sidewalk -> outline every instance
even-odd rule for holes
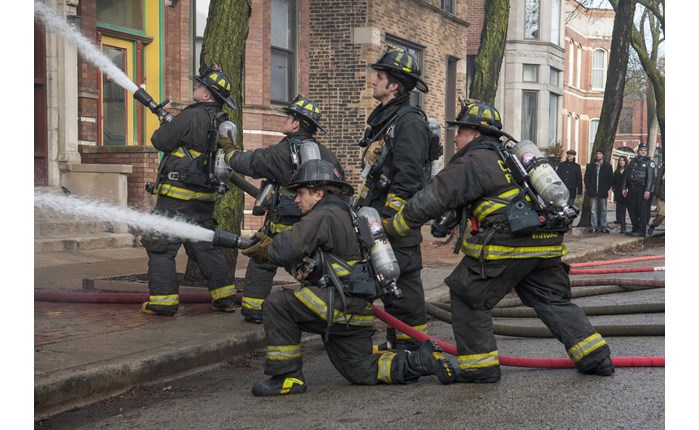
[[[136,386],[161,381],[230,359],[234,355],[265,346],[262,326],[245,322],[239,312],[228,314],[210,311],[208,304],[184,304],[176,317],[161,317],[141,314],[139,304],[62,303],[34,301],[34,390],[35,420],[119,394]],[[35,254],[35,290],[82,291],[84,279],[96,279],[147,272],[147,257],[144,248],[122,248],[72,252]],[[427,301],[434,300],[448,293],[443,281],[460,260],[462,255],[452,254],[453,242],[445,245],[443,240],[433,239],[425,227],[424,232],[422,277]],[[570,252],[563,260],[569,262],[589,261],[615,247],[644,240],[619,234],[617,225],[612,224],[612,234],[587,234],[588,228],[575,228],[567,234],[565,244]],[[239,254],[235,278],[244,278],[247,258]],[[295,281],[281,268],[274,281],[283,283]],[[147,293],[147,283],[135,284],[123,291]],[[182,272],[186,266],[186,255],[182,251],[177,258],[178,271]],[[104,282],[94,282],[96,288],[106,284],[113,292],[121,287]]]

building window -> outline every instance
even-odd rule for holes
[[[577,45],[577,55],[575,68],[576,70],[576,86],[577,88],[581,88],[581,84],[580,83],[581,79],[581,75],[582,53],[582,47],[581,45]]]
[[[590,119],[589,148],[592,148],[594,145],[595,137],[598,129],[599,123],[599,119],[592,119],[591,121]]]
[[[522,139],[528,139],[536,143],[537,117],[537,103],[538,91],[523,91],[522,104],[522,130],[521,135]]]
[[[538,74],[539,66],[534,64],[523,64],[523,82],[538,82]]]
[[[548,145],[553,146],[560,142],[559,133],[559,123],[560,117],[559,110],[560,100],[561,96],[550,92],[549,101],[549,121],[548,128],[549,134]]]
[[[539,0],[525,0],[524,32],[524,39],[539,40],[540,12],[540,4]]]
[[[445,11],[446,12],[453,14],[455,11],[455,0],[441,0],[441,9]]]
[[[560,70],[559,70],[552,67],[550,69],[550,78],[549,82],[551,86],[559,87],[559,82]]]
[[[296,46],[296,0],[272,0],[271,17],[271,98],[273,102],[287,103],[295,96]]]
[[[605,85],[606,53],[603,49],[598,49],[592,52],[592,89],[603,90]]]
[[[210,4],[210,0],[194,0],[194,11],[195,15],[194,24],[194,50],[193,48],[194,57],[192,63],[192,71],[194,75],[199,75],[200,60],[204,36],[204,32]]]
[[[99,22],[141,31],[144,31],[143,6],[143,0],[97,0],[96,7],[96,17]]]
[[[386,44],[404,49],[416,59],[419,69],[421,72],[421,78],[424,82],[423,51],[424,47],[412,43],[392,36],[386,35]],[[423,93],[416,89],[411,92],[410,101],[411,105],[418,106],[422,106],[423,97]]]
[[[560,46],[560,22],[561,0],[552,0],[551,5],[551,43]]]
[[[632,128],[634,111],[633,107],[623,107],[620,113],[620,115],[617,129],[617,133],[622,134],[632,134]]]
[[[102,73],[102,104],[101,108],[102,116],[102,144],[107,146],[116,145],[127,145],[128,120],[128,104],[130,101],[126,95],[126,90],[116,83],[107,73]],[[103,45],[102,52],[122,71],[126,70],[127,61],[126,60],[126,49],[105,45]]]
[[[568,85],[571,86],[573,85],[574,59],[574,54],[575,52],[573,40],[569,42],[568,57]]]

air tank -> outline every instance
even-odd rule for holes
[[[564,208],[568,206],[569,191],[563,183],[553,167],[533,142],[529,140],[522,140],[515,145],[513,150],[517,158],[528,173],[532,187],[542,198],[546,202],[560,208]]]
[[[382,286],[397,297],[403,296],[395,283],[400,274],[400,270],[394,253],[382,226],[381,218],[377,210],[372,207],[367,206],[359,209],[356,216],[366,218],[372,235],[373,243],[370,253],[371,262]]]
[[[225,161],[225,152],[220,147],[217,151],[214,163],[214,177],[220,182],[225,184],[231,177],[232,173],[232,169]],[[218,130],[219,136],[222,137],[232,138],[234,144],[236,142],[237,132],[237,127],[232,121],[227,120],[220,122]]]

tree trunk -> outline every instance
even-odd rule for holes
[[[509,17],[510,0],[486,0],[485,5],[485,12],[478,53],[475,59],[475,70],[468,97],[493,104],[495,100],[505,48]]]
[[[596,151],[600,149],[604,151],[607,161],[611,160],[613,145],[619,118],[623,103],[623,98],[629,54],[629,48],[632,30],[634,26],[633,18],[636,4],[635,0],[620,0],[617,5],[612,36],[607,75],[603,103],[600,115],[600,120],[593,146],[590,152],[590,163],[593,162]],[[591,204],[587,195],[583,202],[582,214],[578,226],[590,226]]]
[[[203,40],[199,71],[200,73],[208,67],[213,62],[217,63],[226,74],[230,76],[232,82],[231,95],[238,108],[233,111],[224,104],[224,109],[231,119],[237,125],[237,147],[242,150],[242,88],[244,68],[245,46],[249,30],[248,21],[251,14],[251,4],[249,0],[211,0]],[[241,222],[243,217],[244,197],[241,190],[229,182],[230,190],[217,202],[214,216],[218,223],[218,227],[224,230],[240,234]],[[232,273],[235,274],[237,255],[237,249],[222,249]],[[201,277],[201,273],[195,261],[189,260],[185,274],[185,279]]]

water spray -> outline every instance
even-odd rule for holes
[[[105,202],[81,198],[71,195],[64,195],[41,192],[34,192],[34,207],[44,211],[50,211],[74,217],[78,219],[93,221],[105,221],[127,224],[166,238],[208,242],[215,246],[244,249],[250,247],[259,241],[255,238],[243,238],[233,233],[218,229],[210,230],[180,218],[172,218],[160,215],[144,213],[130,208],[110,205]]]

